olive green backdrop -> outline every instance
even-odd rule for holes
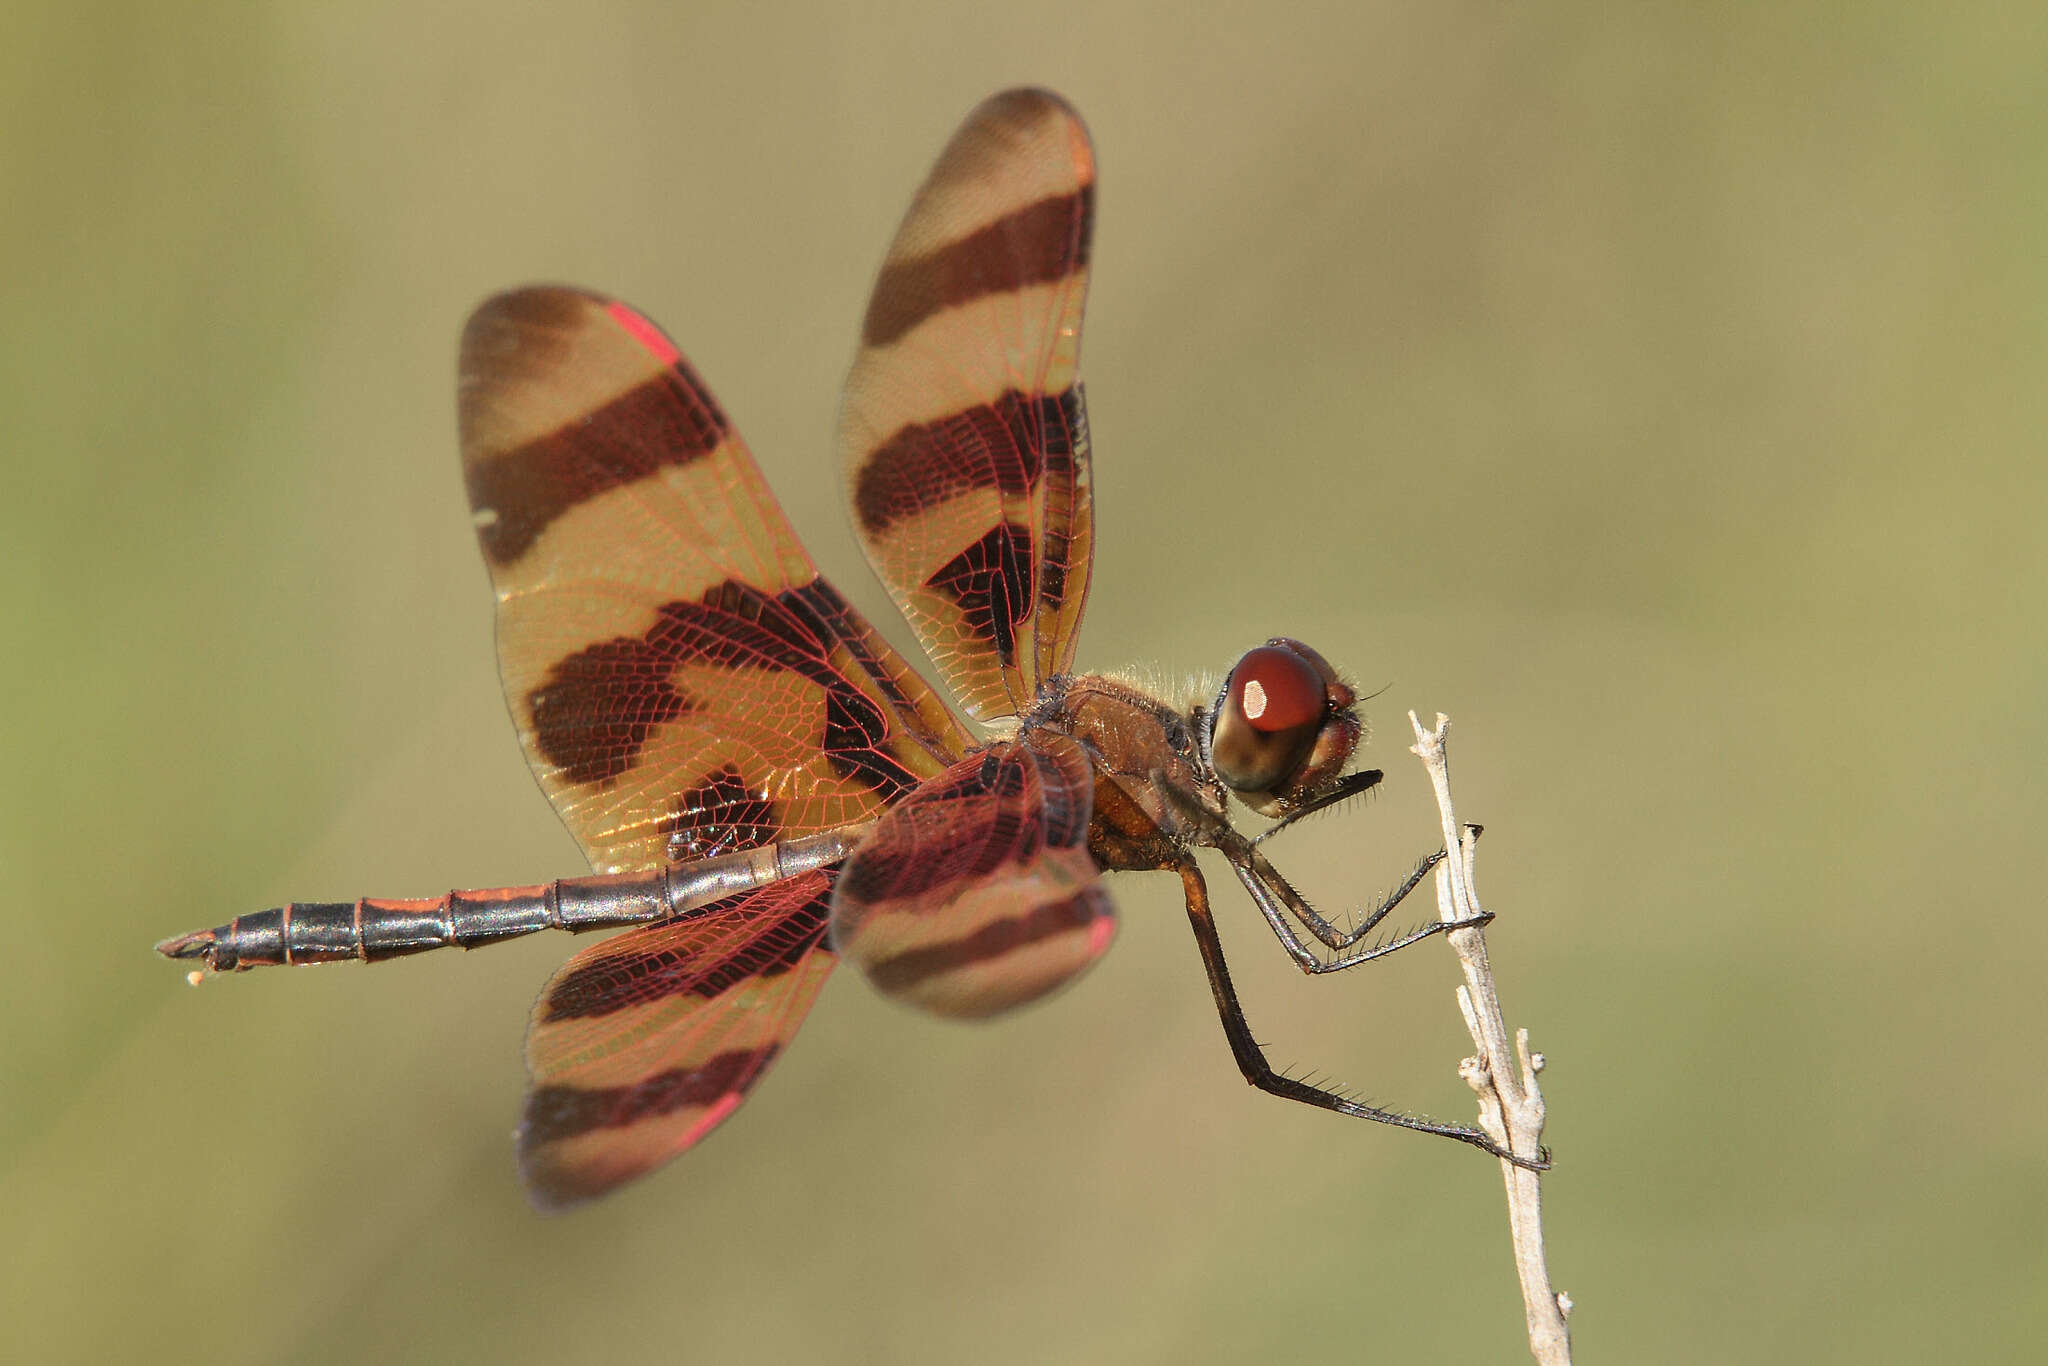
[[[885,615],[840,514],[832,414],[871,274],[907,197],[958,118],[999,86],[1051,84],[1090,118],[1103,168],[1088,360],[1101,544],[1080,664],[1212,672],[1270,633],[1305,637],[1369,689],[1387,792],[1288,837],[1282,864],[1333,907],[1372,897],[1433,843],[1434,817],[1403,713],[1448,711],[1462,813],[1488,824],[1479,880],[1509,1013],[1550,1054],[1552,1267],[1575,1297],[1581,1361],[2026,1360],[2048,1333],[2048,1102],[2042,1085],[2044,569],[2048,12],[2027,6],[1453,4],[967,6],[406,4],[7,6],[0,51],[0,849],[8,968],[0,998],[0,1357],[18,1361],[973,1362],[1515,1361],[1523,1352],[1496,1165],[1467,1149],[1283,1104],[1244,1087],[1222,1042],[1170,878],[1119,877],[1120,948],[1060,1000],[981,1029],[916,1018],[843,978],[739,1117],[674,1168],[569,1218],[530,1215],[510,1160],[526,1007],[569,940],[360,968],[269,972],[188,989],[151,941],[283,900],[415,894],[576,874],[581,860],[526,774],[497,688],[488,595],[455,472],[452,349],[466,310],[492,289],[541,278],[609,289],[662,319],[718,390],[827,573]],[[1334,979],[1300,978],[1242,900],[1221,910],[1257,1029],[1276,1061],[1409,1108],[1466,1116],[1452,958],[1436,944]]]

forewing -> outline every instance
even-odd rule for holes
[[[1014,89],[979,105],[947,145],[897,231],[873,294],[842,406],[840,441],[857,529],[868,556],[967,712],[981,720],[1023,712],[1043,679],[1068,670],[1090,575],[1093,535],[1087,426],[1078,372],[1079,337],[1086,291],[1095,175],[1089,139],[1077,113],[1048,91]]]
[[[557,1209],[596,1196],[665,1162],[689,1147],[729,1116],[794,1034],[835,963],[825,942],[832,870],[818,870],[713,904],[678,920],[628,931],[576,953],[551,979],[533,1011],[526,1046],[531,1085],[518,1142],[523,1174],[535,1205]]]
[[[1087,755],[1072,739],[1035,731],[1027,742],[1006,742],[963,760],[892,808],[845,864],[832,904],[832,941],[882,992],[942,1015],[981,1018],[1037,998],[1078,975],[1106,950],[1114,934],[1113,906],[1086,845],[1094,779]]]
[[[738,435],[680,351],[648,320],[619,302],[571,288],[531,287],[491,298],[469,319],[461,350],[460,411],[464,468],[480,542],[497,591],[499,664],[509,704],[535,775],[597,870],[613,872],[755,845],[868,818],[963,751],[968,737],[933,691],[816,572]]]

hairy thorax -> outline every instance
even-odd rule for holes
[[[1173,866],[1184,853],[1196,831],[1166,791],[1190,795],[1218,814],[1224,809],[1225,789],[1203,771],[1189,719],[1174,707],[1127,683],[1100,674],[1056,679],[1024,722],[1023,730],[1044,729],[1067,735],[1087,746],[1095,765],[1094,803],[1090,829],[1090,852],[1104,870],[1143,870]]]

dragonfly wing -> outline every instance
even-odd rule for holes
[[[478,308],[464,331],[459,412],[464,466],[481,546],[496,589],[501,677],[524,748],[540,784],[598,871],[624,871],[741,848],[867,819],[964,751],[969,738],[932,689],[815,570],[735,429],[677,347],[646,317],[607,297],[563,287],[532,287],[497,296]]]
[[[576,953],[551,979],[533,1010],[527,1041],[530,1088],[518,1142],[522,1171],[534,1204],[548,1210],[590,1199],[647,1172],[687,1149],[732,1114],[799,1027],[836,960],[824,939],[834,870],[818,870],[713,904],[678,920],[627,931]]]
[[[840,438],[856,526],[868,557],[969,715],[984,720],[1025,711],[1043,680],[1068,670],[1089,580],[1093,533],[1088,434],[1078,371],[1079,336],[1087,285],[1096,168],[1085,127],[1072,109],[1049,91],[1013,89],[975,109],[941,154],[898,230],[875,287],[842,405]]]
[[[1113,906],[1086,845],[1094,777],[1086,752],[1068,737],[1033,732],[1027,740],[999,744],[960,762],[895,805],[845,864],[832,904],[832,942],[885,993],[947,1017],[983,1017],[1035,999],[1074,978],[1106,950],[1114,934]]]

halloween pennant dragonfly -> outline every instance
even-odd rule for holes
[[[580,289],[532,286],[490,298],[467,322],[460,354],[460,447],[475,525],[496,591],[500,673],[531,767],[597,875],[423,899],[287,905],[161,942],[160,952],[222,971],[473,947],[545,929],[626,931],[578,952],[551,978],[530,1016],[520,1165],[535,1204],[559,1208],[603,1193],[666,1162],[728,1118],[793,1035],[837,961],[850,959],[881,992],[947,1017],[985,1017],[1032,1000],[1074,978],[1109,948],[1115,924],[1104,871],[1176,872],[1229,1044],[1247,1079],[1269,1092],[1351,1115],[1446,1135],[1509,1158],[1480,1132],[1380,1109],[1275,1072],[1254,1041],[1231,984],[1194,849],[1219,849],[1297,964],[1310,973],[1351,967],[1447,927],[1437,922],[1381,944],[1365,937],[1437,859],[1345,931],[1315,912],[1264,855],[1264,836],[1378,783],[1377,770],[1342,774],[1362,731],[1353,690],[1308,646],[1278,638],[1243,655],[1216,699],[1176,707],[1113,677],[1068,673],[1090,576],[1094,532],[1088,434],[1077,368],[1094,198],[1095,160],[1079,116],[1054,94],[1016,89],[977,107],[944,150],[901,224],[876,284],[845,393],[840,436],[855,522],[867,555],[968,717],[1001,738],[983,741],[816,570],[723,410],[668,336],[627,305]],[[1231,795],[1277,823],[1250,839],[1229,821]]]

